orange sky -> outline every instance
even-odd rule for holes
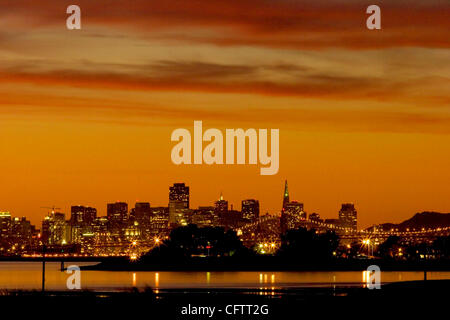
[[[104,215],[107,202],[121,200],[129,202],[148,201],[153,205],[167,205],[169,184],[184,181],[191,187],[191,206],[212,204],[221,192],[238,209],[243,198],[259,198],[263,212],[276,213],[281,207],[284,179],[289,179],[291,198],[304,202],[307,213],[317,212],[324,218],[335,218],[342,202],[355,202],[361,227],[386,221],[399,222],[419,211],[430,210],[450,212],[450,40],[449,2],[444,0],[416,1],[396,1],[394,5],[381,3],[382,31],[370,31],[365,28],[365,9],[370,3],[362,0],[330,1],[261,0],[195,1],[75,1],[82,9],[82,31],[68,31],[65,27],[65,8],[74,1],[43,0],[38,2],[19,0],[12,1],[0,0],[0,210],[10,211],[13,216],[28,216],[37,224],[47,212],[41,206],[57,205],[68,213],[72,204],[94,205]],[[280,170],[276,176],[260,176],[258,166],[174,166],[170,159],[170,133],[178,127],[192,129],[194,120],[202,120],[204,128],[280,128]]]

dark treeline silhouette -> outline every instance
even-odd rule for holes
[[[171,231],[168,239],[145,255],[142,260],[151,260],[160,259],[168,261],[186,261],[193,257],[211,257],[215,258],[226,257],[238,257],[254,255],[251,250],[244,246],[238,237],[235,231],[230,230],[226,231],[220,227],[208,227],[200,228],[195,225],[190,225],[177,228]]]
[[[431,260],[446,260],[450,259],[450,236],[437,238],[430,243],[423,242],[414,244],[402,243],[401,239],[397,236],[391,236],[377,247],[378,248],[374,254],[379,257],[386,260],[406,260],[410,261]]]
[[[318,233],[313,229],[308,231],[305,227],[287,231],[281,238],[282,242],[281,246],[277,253],[279,257],[292,259],[298,261],[315,261],[333,258],[339,245],[339,237],[334,232]]]
[[[147,262],[155,261],[180,262],[187,262],[194,259],[203,258],[239,261],[240,263],[253,262],[257,260],[272,261],[290,261],[298,263],[303,262],[311,263],[333,258],[339,243],[339,238],[334,232],[330,232],[318,234],[315,230],[308,230],[304,228],[289,230],[286,234],[282,235],[282,243],[280,248],[274,255],[258,255],[255,250],[250,249],[244,246],[234,231],[230,230],[226,231],[220,227],[208,227],[200,228],[195,225],[190,225],[177,228],[171,231],[169,238],[142,257],[140,261]]]

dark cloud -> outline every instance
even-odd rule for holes
[[[448,18],[450,2],[446,0],[382,2],[382,31],[368,31],[365,26],[365,9],[370,3],[364,0],[309,1],[237,0],[172,0],[160,1],[136,0],[132,1],[80,0],[78,2],[82,9],[84,26],[99,24],[106,26],[132,28],[153,34],[159,30],[171,30],[177,32],[163,36],[167,39],[175,39],[190,42],[203,42],[221,45],[246,45],[272,47],[311,49],[330,47],[345,47],[359,49],[407,46],[436,47],[450,47],[448,33],[450,22]],[[27,1],[23,0],[3,0],[1,6],[8,9],[0,13],[0,18],[6,17],[28,28],[53,25],[64,27],[65,9],[72,2],[56,0]],[[192,28],[217,32],[193,35]],[[8,22],[11,28],[15,27],[14,22]]]

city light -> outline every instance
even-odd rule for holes
[[[336,219],[321,219],[317,213],[312,213],[308,219],[302,203],[290,200],[286,181],[283,202],[283,209],[280,214],[259,215],[259,201],[255,199],[242,200],[242,211],[230,210],[222,194],[213,206],[205,206],[194,209],[189,208],[189,187],[182,183],[175,183],[169,190],[169,207],[151,207],[149,202],[138,202],[130,211],[126,202],[107,203],[107,216],[97,216],[97,209],[80,205],[72,206],[67,220],[65,213],[58,212],[59,208],[53,207],[43,219],[41,231],[24,218],[12,217],[10,212],[0,212],[0,223],[9,233],[2,232],[0,238],[13,239],[8,246],[5,240],[0,248],[1,255],[41,256],[44,244],[53,251],[45,256],[69,256],[78,257],[95,256],[99,257],[130,256],[132,260],[160,245],[163,239],[168,239],[172,230],[183,225],[195,224],[199,227],[220,227],[235,232],[241,242],[248,248],[254,248],[259,254],[274,254],[282,245],[282,239],[280,235],[292,229],[302,228],[312,230],[317,236],[332,230],[345,243],[341,245],[341,250],[334,251],[333,255],[337,256],[354,254],[347,250],[344,254],[342,249],[352,249],[351,243],[361,243],[364,248],[357,253],[367,250],[367,256],[372,255],[376,246],[393,235],[411,241],[449,235],[450,229],[447,225],[434,228],[418,227],[406,229],[392,228],[388,230],[378,227],[374,227],[363,230],[356,229],[356,211],[354,205],[350,203],[343,204]],[[394,254],[399,257],[407,256],[400,250]],[[208,255],[211,254],[213,246],[208,244]]]

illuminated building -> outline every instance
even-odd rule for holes
[[[222,217],[224,215],[228,212],[228,201],[227,201],[223,199],[223,195],[221,193],[219,200],[215,202],[215,207],[214,209],[215,213],[218,217]]]
[[[208,206],[203,206],[194,211],[191,219],[191,223],[196,225],[200,227],[217,226],[219,225],[219,217],[216,213],[216,207]]]
[[[171,187],[169,189],[169,226],[172,227],[187,225],[188,223],[188,215],[190,214],[189,205],[189,188],[183,183],[176,183]]]
[[[31,224],[31,222],[24,217],[20,218],[16,217],[11,221],[11,227],[10,234],[11,242],[13,246],[19,249],[19,251],[27,249],[34,244],[34,241],[36,237],[36,231],[35,226]]]
[[[311,213],[309,216],[309,220],[313,222],[324,222],[322,221],[324,220],[320,219],[320,215],[316,213]]]
[[[123,234],[124,229],[126,226],[128,218],[128,207],[127,203],[121,202],[117,202],[115,203],[111,203],[107,204],[107,217],[109,224],[110,229],[112,233],[116,236],[120,238]]]
[[[290,201],[287,181],[286,179],[285,186],[283,196],[283,205],[282,209],[280,222],[281,226],[281,232],[284,233],[288,230],[297,228],[307,219],[306,212],[304,212],[304,208],[303,203],[296,201]]]
[[[127,203],[121,202],[117,202],[115,203],[111,203],[107,204],[107,217],[109,221],[118,221],[122,222],[127,220],[128,211],[128,207]]]
[[[93,228],[94,222],[97,217],[97,211],[95,208],[82,206],[71,206],[71,216],[70,220],[71,232],[71,242],[76,244],[80,244],[84,242],[83,238],[83,234],[89,234],[93,232]]]
[[[338,219],[325,219],[324,222],[327,225],[331,225],[339,227],[341,226],[341,221]]]
[[[130,220],[139,222],[141,224],[149,221],[151,213],[151,210],[150,203],[146,202],[137,202],[134,207],[130,213]]]
[[[169,208],[167,207],[152,207],[151,209],[150,226],[149,226],[151,234],[155,236],[162,234],[168,233],[169,225]]]
[[[52,211],[45,218],[42,223],[42,239],[45,244],[50,245],[65,245],[71,242],[71,229],[69,224],[65,220],[65,215],[66,214]]]
[[[141,234],[141,231],[139,227],[139,224],[136,220],[134,223],[130,223],[127,228],[126,228],[124,233],[125,237],[125,239],[129,241],[134,240],[140,238]]]
[[[129,231],[128,234],[129,235],[137,232],[137,236],[144,239],[152,235],[150,228],[151,211],[150,202],[137,202],[134,207],[130,212],[130,217],[128,225],[128,229],[136,229],[136,232],[132,231]],[[127,236],[127,234],[124,235]]]
[[[77,226],[90,225],[93,223],[97,216],[97,209],[91,207],[79,206],[72,206],[71,209],[71,215],[70,222],[72,226]]]
[[[11,216],[10,212],[0,212],[0,235],[1,241],[5,241],[9,236],[9,232],[11,224]]]
[[[346,203],[342,204],[341,209],[339,212],[339,218],[340,224],[342,227],[349,228],[353,230],[357,230],[357,212],[354,206],[354,204],[350,203]]]
[[[172,187],[169,188],[169,202],[172,201],[178,201],[184,204],[184,208],[189,208],[189,196],[190,198],[189,192],[189,188],[187,185],[186,187],[184,183],[174,183]]]
[[[179,226],[186,226],[189,222],[189,216],[192,212],[193,211],[187,208],[186,208],[183,202],[177,200],[173,200],[169,202],[169,225],[171,228]]]
[[[295,201],[291,201],[286,204],[285,205],[283,213],[284,219],[285,227],[287,230],[291,229],[295,229],[299,227],[306,219],[306,214],[303,210],[303,203],[302,203]]]
[[[288,183],[286,179],[285,182],[285,186],[283,195],[283,199],[282,212],[285,210],[285,206],[289,203],[289,198]]]
[[[242,200],[242,206],[241,210],[243,218],[249,221],[256,221],[259,217],[260,213],[260,209],[259,202],[260,201],[253,199]]]

